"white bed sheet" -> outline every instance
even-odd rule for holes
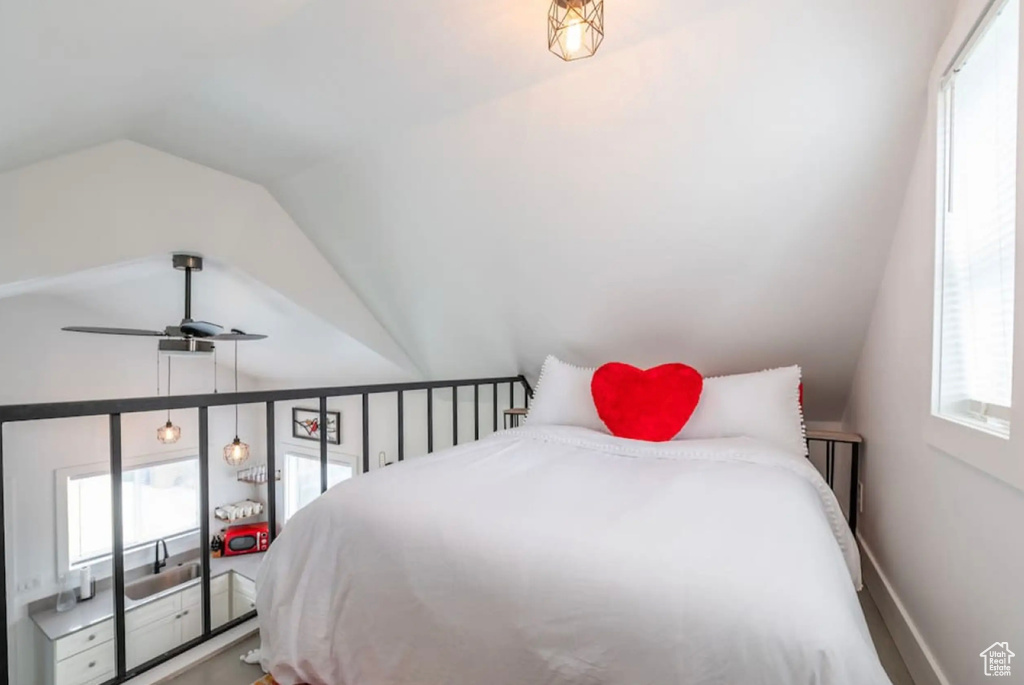
[[[860,584],[859,554],[831,490],[806,459],[746,438],[653,444],[628,441],[580,428],[536,427],[510,431],[345,481],[296,514],[271,548],[259,572],[257,602],[262,638],[262,665],[283,685],[708,685],[802,684],[868,685],[889,683],[876,654],[854,591]]]

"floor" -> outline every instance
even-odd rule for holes
[[[257,666],[252,666],[239,662],[240,655],[258,646],[258,636],[254,636],[229,648],[225,651],[196,666],[187,672],[165,682],[165,685],[249,685],[263,675]],[[861,604],[881,661],[894,685],[915,685],[903,662],[874,602],[865,590],[860,595]]]

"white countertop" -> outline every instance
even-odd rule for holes
[[[32,614],[31,618],[48,638],[52,641],[112,618],[114,612],[113,593],[111,587],[98,592],[92,599],[79,603],[70,611],[59,613],[52,609]],[[238,556],[231,556],[211,559],[211,578],[230,572],[234,572],[248,579],[255,581],[258,568],[263,558],[263,552]],[[201,579],[197,578],[175,586],[171,589],[141,600],[134,600],[125,596],[125,610],[130,610],[187,588],[201,583]]]

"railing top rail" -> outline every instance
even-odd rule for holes
[[[109,399],[0,406],[0,423],[133,413],[257,403],[376,394],[522,382],[527,389],[527,394],[532,394],[532,389],[523,375],[492,378],[447,380],[331,387],[254,391],[249,392]]]

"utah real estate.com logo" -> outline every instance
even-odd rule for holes
[[[985,650],[980,655],[984,663],[984,675],[992,677],[1007,677],[1011,675],[1011,660],[1015,655],[1009,648],[1007,642],[996,642]]]

